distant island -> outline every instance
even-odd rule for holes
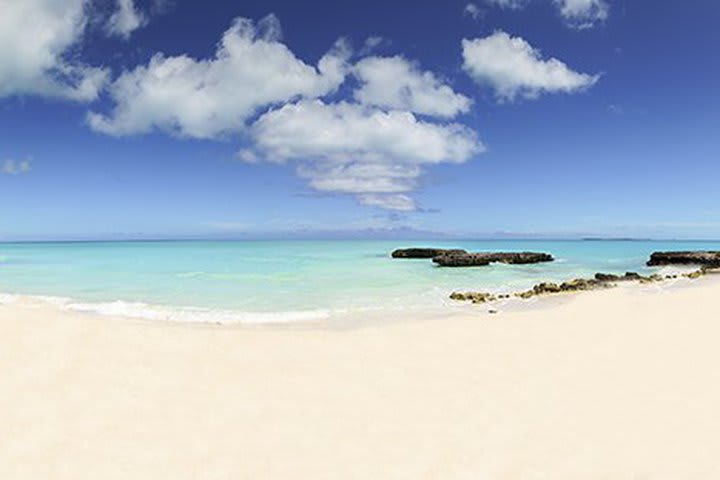
[[[652,239],[648,238],[621,237],[585,237],[580,240],[585,241],[618,241],[616,242],[625,241],[639,242],[646,241],[652,241]]]

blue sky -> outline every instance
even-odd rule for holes
[[[516,0],[355,2],[321,1],[0,0],[0,239],[282,236],[295,232],[357,232],[412,229],[466,236],[527,235],[553,236],[639,236],[720,239],[720,99],[720,4],[714,1]]]

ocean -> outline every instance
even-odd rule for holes
[[[0,244],[0,291],[6,299],[13,295],[42,296],[71,309],[132,317],[177,321],[261,323],[306,321],[365,312],[395,312],[450,307],[448,295],[455,290],[510,292],[528,288],[541,281],[559,281],[589,276],[597,272],[620,273],[631,271],[647,274],[658,270],[644,266],[651,252],[659,250],[720,249],[720,242],[620,241],[542,241],[520,240],[466,241],[194,241],[7,243]],[[391,250],[413,246],[430,246],[444,248],[463,248],[470,251],[534,251],[552,253],[556,262],[531,265],[497,265],[457,269],[436,267],[430,260],[390,259]]]

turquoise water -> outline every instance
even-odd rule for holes
[[[288,315],[384,308],[423,308],[446,303],[448,294],[455,290],[515,291],[545,280],[560,280],[591,275],[596,272],[621,273],[626,271],[653,272],[643,265],[653,250],[720,249],[720,242],[568,241],[378,241],[189,241],[181,242],[21,243],[0,245],[0,293],[65,297],[84,304],[88,310],[94,305],[114,306],[113,314],[130,302],[135,310],[156,306],[203,309],[241,314],[248,318],[254,315]],[[393,249],[409,246],[432,246],[480,251],[538,251],[552,253],[557,259],[552,263],[522,266],[497,265],[459,269],[436,268],[430,260],[393,260],[388,255]]]

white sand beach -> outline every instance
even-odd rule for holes
[[[220,327],[144,322],[63,311],[30,299],[0,306],[0,432],[0,479],[31,479],[519,479],[720,479],[720,309],[720,282],[707,277],[686,288],[624,288],[583,294],[540,308],[489,315],[481,312],[412,321],[360,324],[345,328],[270,328]]]

